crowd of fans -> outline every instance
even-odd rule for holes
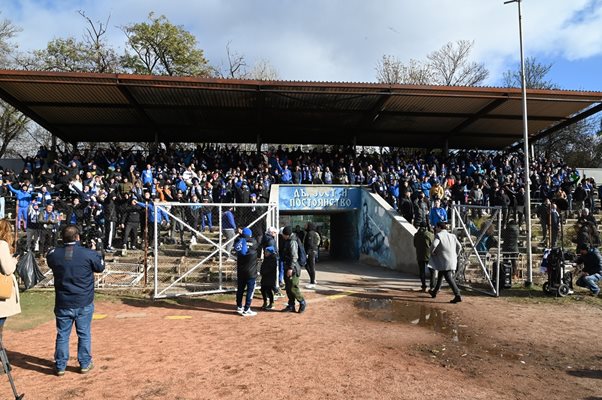
[[[54,154],[42,146],[35,156],[24,158],[24,167],[21,171],[1,170],[0,217],[13,211],[4,208],[4,197],[14,196],[18,204],[16,215],[18,228],[27,232],[27,245],[30,249],[37,242],[42,252],[55,243],[58,229],[64,224],[77,224],[83,230],[90,225],[101,229],[106,248],[110,251],[115,245],[135,247],[140,245],[146,207],[154,200],[199,203],[199,207],[191,208],[190,215],[184,215],[195,228],[211,229],[216,218],[212,206],[203,207],[202,203],[268,203],[271,184],[346,184],[365,185],[384,198],[408,220],[416,225],[435,226],[437,222],[446,220],[451,203],[502,207],[504,227],[510,219],[523,226],[525,197],[522,153],[463,151],[454,153],[445,158],[429,153],[396,151],[374,152],[359,151],[351,146],[303,151],[299,148],[271,147],[267,152],[243,151],[237,145],[198,145],[195,149],[173,148],[149,153],[116,147]],[[594,197],[598,188],[592,178],[584,177],[561,161],[537,158],[531,164],[531,199],[551,209],[536,209],[547,224],[552,207],[562,198],[569,212],[587,209],[591,215],[596,209]],[[150,209],[150,218],[167,225],[169,217]]]

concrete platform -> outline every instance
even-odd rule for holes
[[[305,287],[309,282],[309,276],[305,268],[302,271],[300,284],[302,291],[316,290],[317,291],[329,291],[384,292],[391,290],[420,290],[420,277],[396,271],[390,270],[383,267],[369,265],[359,262],[332,261],[327,259],[316,263],[316,278],[317,284],[315,289],[306,289]]]

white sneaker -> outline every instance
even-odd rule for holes
[[[257,314],[258,313],[253,311],[249,308],[248,310],[243,311],[241,315],[246,317],[247,316],[256,316]]]
[[[310,289],[315,289],[316,285],[314,284],[309,284],[305,286],[305,288]]]
[[[243,307],[237,307],[236,311],[237,313],[242,315],[244,311]]]

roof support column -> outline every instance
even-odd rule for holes
[[[444,145],[442,149],[444,159],[448,158],[449,154],[449,138],[445,138],[444,143]]]
[[[256,141],[256,150],[259,155],[261,152],[262,143],[262,139],[260,134],[257,134]]]

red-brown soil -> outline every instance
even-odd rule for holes
[[[93,322],[93,349],[95,369],[85,376],[77,372],[75,332],[72,337],[71,358],[65,377],[53,376],[54,322],[49,322],[22,333],[5,331],[5,340],[17,388],[29,399],[434,399],[602,399],[602,300],[565,302],[468,296],[458,305],[446,303],[452,296],[445,290],[435,299],[416,291],[405,290],[374,294],[336,294],[332,292],[306,293],[310,304],[304,314],[261,312],[256,317],[242,317],[236,314],[230,296],[172,302],[154,302],[133,299],[117,302],[96,302],[96,313],[107,317]],[[11,399],[9,383],[4,375],[0,380],[0,398]],[[169,319],[179,316],[191,317],[187,319]]]

